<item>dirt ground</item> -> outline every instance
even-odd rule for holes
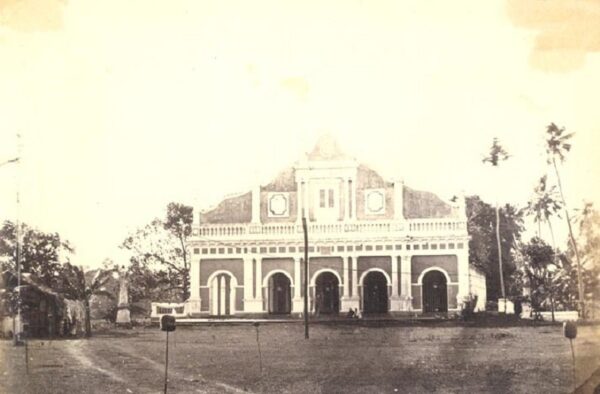
[[[369,327],[347,324],[311,326],[309,341],[304,339],[303,325],[295,323],[264,324],[259,327],[262,368],[261,372],[255,326],[251,325],[180,327],[170,335],[169,392],[201,392],[336,393],[423,393],[427,392],[514,393],[572,393],[574,386],[569,342],[563,336],[561,326],[521,327],[469,327],[438,325]],[[101,332],[88,340],[30,341],[27,348],[30,372],[26,371],[24,347],[13,347],[10,341],[0,341],[0,393],[157,393],[163,390],[165,346],[165,333],[155,328]],[[575,343],[577,383],[582,384],[600,365],[600,326],[582,326]]]

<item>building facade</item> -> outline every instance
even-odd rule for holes
[[[365,313],[419,313],[460,311],[464,299],[477,294],[479,309],[485,304],[485,280],[469,266],[464,196],[453,202],[442,200],[432,193],[413,190],[399,181],[387,181],[374,171],[342,153],[333,139],[325,137],[320,140],[312,152],[283,172],[269,184],[256,187],[247,193],[227,198],[213,209],[199,213],[199,222],[195,222],[188,244],[192,259],[191,272],[191,295],[184,308],[189,316],[233,316],[275,314],[299,314],[303,311],[304,293],[304,252],[302,218],[306,217],[308,232],[308,299],[311,312],[322,314],[346,313],[350,309],[357,309]]]

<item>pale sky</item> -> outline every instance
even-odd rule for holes
[[[165,213],[165,206],[173,200],[208,209],[227,194],[248,191],[254,182],[266,183],[309,150],[324,131],[333,134],[345,151],[389,178],[403,178],[410,187],[432,191],[446,199],[457,193],[478,194],[485,200],[525,205],[537,180],[546,170],[543,147],[545,125],[554,122],[577,134],[562,174],[567,199],[573,209],[586,200],[600,202],[600,136],[600,1],[580,1],[575,8],[562,1],[437,1],[288,1],[194,1],[0,0],[0,163],[17,155],[16,133],[22,134],[21,176],[15,163],[0,166],[0,219],[16,219],[17,176],[20,180],[22,220],[45,231],[56,231],[73,243],[77,251],[72,262],[95,267],[106,257],[125,263],[117,248],[128,232]],[[499,179],[480,161],[496,135],[512,155]]]

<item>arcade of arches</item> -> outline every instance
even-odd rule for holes
[[[359,310],[364,314],[384,314],[390,312],[444,313],[459,310],[460,279],[458,273],[458,258],[454,255],[438,255],[434,256],[362,257],[318,257],[310,261],[308,302],[311,313],[320,315],[345,314],[350,308]],[[219,260],[202,261],[202,272],[208,276],[204,286],[200,286],[201,310],[205,315],[228,316],[252,313],[279,315],[293,315],[303,312],[303,263],[301,258],[279,259],[230,259],[224,264],[217,264]],[[266,266],[265,273],[260,269]]]

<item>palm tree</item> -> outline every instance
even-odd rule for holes
[[[581,316],[585,320],[585,315],[584,294],[581,267],[581,262],[575,239],[573,233],[567,205],[565,200],[559,171],[557,163],[557,158],[563,163],[566,155],[570,150],[572,145],[568,142],[574,133],[562,134],[566,131],[564,127],[560,128],[552,122],[547,128],[546,151],[548,164],[552,164],[556,175],[561,199],[569,232],[569,236],[575,255],[577,263],[578,291]]]
[[[114,269],[109,270],[101,269],[97,270],[89,284],[87,283],[83,269],[69,263],[64,263],[61,275],[60,284],[62,293],[68,298],[75,300],[79,300],[83,302],[85,311],[85,336],[90,338],[92,334],[91,325],[91,320],[90,303],[91,297],[101,295],[106,296],[111,299],[115,298],[113,294],[105,289],[105,286],[110,279],[114,277],[115,273]]]
[[[540,178],[537,185],[534,189],[534,196],[525,209],[528,214],[533,216],[534,220],[538,225],[538,238],[541,238],[541,223],[545,222],[548,224],[551,236],[553,253],[552,262],[555,267],[558,266],[556,256],[556,244],[551,219],[553,215],[560,217],[558,214],[562,207],[561,202],[557,200],[557,195],[556,186],[548,187],[547,176],[545,175]],[[548,285],[550,289],[550,300],[552,312],[552,321],[555,322],[554,309],[554,299],[552,285],[552,278],[553,272],[547,269],[549,275],[548,280]]]
[[[555,239],[552,224],[550,219],[554,215],[561,217],[557,214],[562,208],[562,203],[558,199],[558,194],[555,186],[548,187],[546,174],[539,179],[538,183],[534,189],[534,195],[528,204],[525,210],[528,215],[533,216],[534,222],[538,224],[538,237],[541,237],[541,224],[545,222],[548,224],[554,248],[555,246]]]
[[[502,295],[504,302],[504,312],[506,312],[506,293],[503,275],[503,269],[502,256],[500,232],[500,216],[499,211],[500,211],[497,199],[496,200],[495,208],[496,212],[496,233],[498,252],[499,273],[500,279],[500,284]],[[488,155],[483,159],[483,163],[489,163],[494,167],[498,167],[501,161],[507,160],[509,156],[505,149],[500,144],[497,138],[494,138]]]

